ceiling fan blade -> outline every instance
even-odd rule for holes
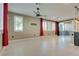
[[[47,15],[39,15],[42,16],[47,17]]]

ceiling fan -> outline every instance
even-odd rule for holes
[[[38,7],[37,6],[36,11],[33,11],[34,13],[37,17],[44,16],[46,17],[48,15],[44,15],[40,14],[40,8]],[[36,5],[38,5],[37,2]]]
[[[74,6],[75,10],[75,18],[78,19],[79,13],[79,7],[78,6]]]
[[[75,6],[74,8],[78,11],[79,11],[79,7]]]

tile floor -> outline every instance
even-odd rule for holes
[[[78,46],[74,46],[72,37],[68,36],[58,36],[60,37],[54,36],[55,37],[51,36],[43,36],[45,37],[40,37],[28,38],[24,39],[14,40],[10,41],[10,42],[7,48],[5,49],[3,54],[1,55],[4,56],[79,56],[79,47]]]

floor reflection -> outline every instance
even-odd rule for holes
[[[74,46],[73,42],[72,44],[71,42],[72,38],[71,40],[71,36],[58,36],[60,37],[56,36],[54,37],[52,36],[47,36],[43,37],[35,38],[30,39],[32,38],[28,39],[30,38],[22,40],[11,41],[8,47],[8,49],[7,47],[3,54],[4,56],[8,56],[11,55],[9,56],[13,55],[12,56],[16,55],[17,56],[21,55],[28,56],[38,56],[36,55],[41,56],[39,55],[44,56],[48,55],[46,56],[54,55],[52,56],[63,55],[79,55],[79,47]]]

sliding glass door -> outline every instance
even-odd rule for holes
[[[64,31],[65,31],[64,27],[64,23],[59,23],[59,33],[60,35],[64,35]]]
[[[67,22],[63,22],[59,23],[59,27],[60,35],[71,36],[72,36],[73,28],[72,21],[65,21]]]
[[[51,21],[49,21],[43,20],[43,27],[44,35],[53,35],[55,31],[55,23]]]

